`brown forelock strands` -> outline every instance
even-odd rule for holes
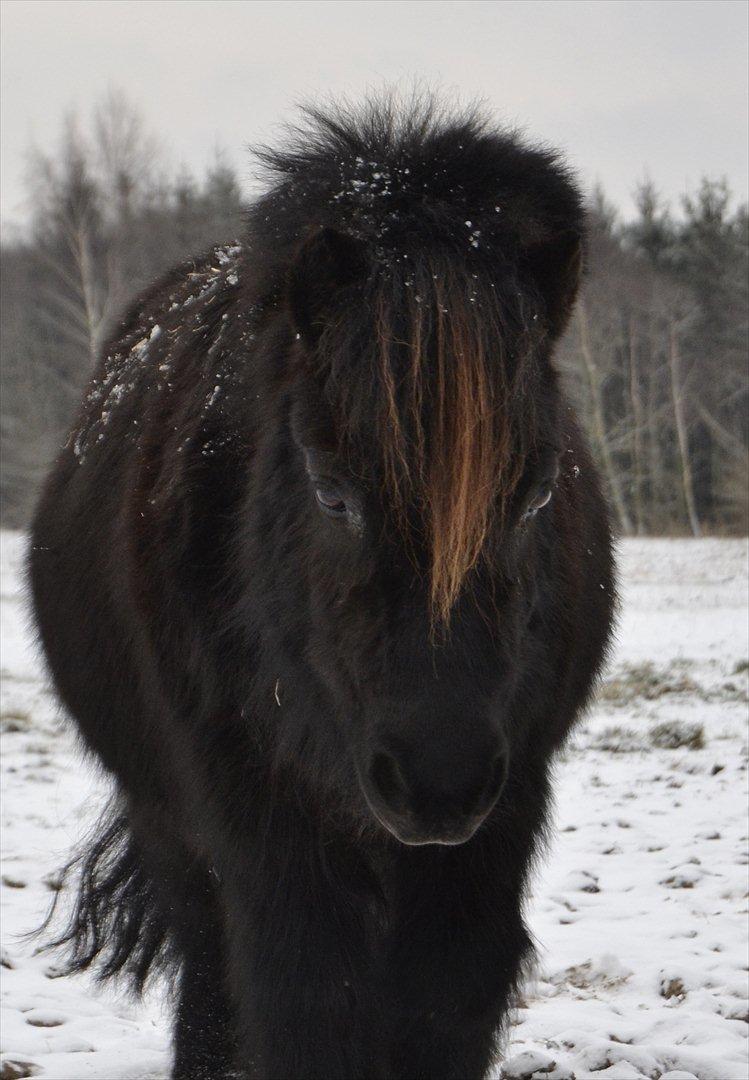
[[[536,425],[528,384],[537,374],[532,361],[531,332],[520,308],[503,311],[491,282],[448,266],[445,261],[383,276],[373,298],[375,321],[377,425],[385,488],[400,528],[411,551],[414,543],[413,508],[430,555],[430,592],[433,626],[448,627],[451,613],[466,577],[479,560],[491,530],[501,525],[522,472]]]

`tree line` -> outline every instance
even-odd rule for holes
[[[726,181],[706,179],[672,211],[649,180],[637,187],[635,218],[624,222],[598,189],[589,201],[590,237],[586,271],[579,302],[558,354],[603,475],[618,528],[625,535],[749,532],[749,442],[747,426],[749,311],[749,216],[745,205],[735,207]],[[0,333],[2,342],[0,510],[5,527],[24,527],[48,464],[65,437],[104,337],[132,295],[169,267],[215,243],[233,240],[241,231],[243,195],[237,171],[218,153],[203,177],[167,167],[137,113],[120,93],[112,92],[100,103],[86,129],[75,116],[67,120],[56,152],[31,154],[26,185],[33,210],[28,233],[0,247]]]

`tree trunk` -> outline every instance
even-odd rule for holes
[[[628,328],[629,350],[629,387],[632,412],[632,473],[633,477],[632,490],[636,530],[637,536],[642,535],[645,530],[644,512],[642,494],[642,480],[644,413],[641,392],[637,354],[637,340],[634,323],[634,319],[630,317]]]
[[[590,347],[588,316],[584,301],[580,300],[578,307],[578,323],[580,334],[580,345],[590,392],[593,428],[593,433],[599,448],[601,462],[622,533],[626,535],[632,535],[633,528],[611,453],[606,431],[602,399],[600,387],[601,378]]]
[[[93,368],[98,358],[103,320],[102,307],[95,280],[95,270],[90,249],[90,239],[85,225],[79,225],[72,230],[71,245],[78,275],[82,307],[83,320],[86,330],[91,368]]]
[[[673,318],[670,324],[669,347],[668,351],[672,398],[677,434],[681,465],[682,485],[689,523],[693,536],[700,537],[701,531],[695,504],[691,466],[689,455],[688,437],[684,413],[681,385],[680,358],[678,331],[676,322]]]

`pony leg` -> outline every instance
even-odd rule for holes
[[[171,1080],[216,1080],[235,1075],[236,1048],[235,1013],[223,983],[223,946],[214,924],[206,923],[198,932],[197,940],[183,951],[174,1033],[174,1061]]]
[[[407,1036],[402,1034],[392,1053],[391,1080],[484,1080],[496,1058],[499,1022],[502,1010],[490,1012],[483,1021],[461,1021],[458,1026],[447,1024],[442,1029],[433,1021],[424,1020],[420,1025],[411,1026]]]
[[[169,928],[168,969],[178,973],[178,995],[173,1037],[174,1049],[173,1080],[219,1080],[233,1073],[236,1050],[236,1018],[225,983],[225,955],[223,924],[215,882],[209,870],[195,858],[159,815],[141,810],[136,818],[135,829],[145,868],[153,884],[155,895]]]
[[[522,859],[514,867],[494,861],[481,844],[492,842],[489,835],[460,847],[436,849],[423,848],[404,853],[398,871],[398,912],[389,935],[385,965],[386,969],[391,1080],[483,1080],[492,1064],[499,1036],[531,945],[521,914]]]
[[[494,1061],[500,1034],[524,960],[530,950],[530,943],[519,917],[503,924],[508,937],[504,943],[496,942],[496,930],[482,941],[480,927],[471,928],[478,938],[461,942],[456,934],[447,950],[437,937],[432,945],[434,955],[411,956],[411,960],[397,964],[391,977],[399,982],[399,991],[394,999],[396,1016],[391,1026],[391,1080],[483,1080]]]
[[[374,903],[362,858],[342,842],[322,842],[312,831],[308,820],[300,822],[287,819],[272,833],[280,838],[242,875],[227,883],[225,896],[229,918],[227,945],[232,981],[231,990],[238,1007],[241,1034],[238,1062],[252,1080],[388,1080],[381,1028],[381,1014],[373,983],[370,952]]]

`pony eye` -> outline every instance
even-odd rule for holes
[[[530,503],[526,511],[526,516],[532,516],[544,507],[551,501],[552,495],[552,491],[551,486],[546,485],[539,490]]]
[[[315,490],[315,496],[320,507],[327,515],[335,517],[340,517],[346,514],[347,510],[346,504],[339,494],[333,490],[318,487]]]
[[[552,492],[550,487],[544,487],[538,494],[531,504],[534,510],[539,510],[548,504],[552,497]]]

